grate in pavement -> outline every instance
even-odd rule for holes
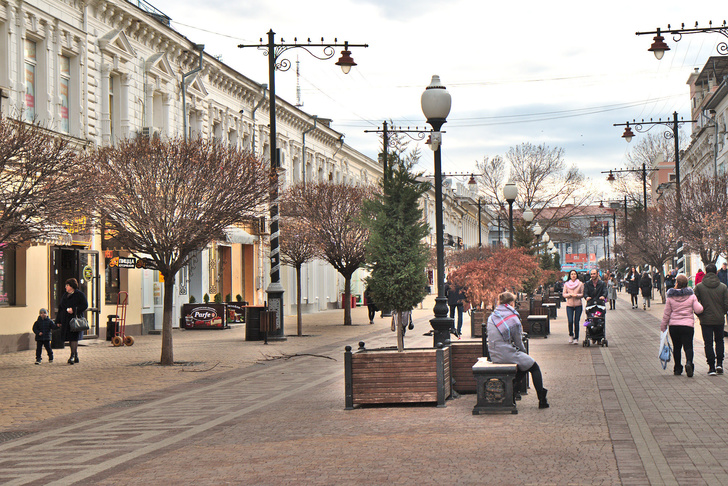
[[[173,366],[181,366],[185,367],[205,365],[205,362],[183,361],[175,361]],[[147,361],[136,364],[136,366],[161,366],[159,361]]]
[[[0,443],[1,443],[17,439],[30,434],[33,432],[25,431],[9,431],[7,432],[0,432]]]
[[[147,400],[120,400],[122,401],[115,402],[108,405],[109,407],[114,408],[125,408],[132,407],[143,404],[147,402]]]

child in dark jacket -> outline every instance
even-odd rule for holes
[[[33,326],[33,331],[35,335],[36,345],[36,365],[41,364],[42,350],[45,347],[48,357],[49,362],[53,362],[53,352],[51,346],[51,331],[57,327],[53,320],[49,319],[46,309],[42,308],[39,312],[39,316]]]

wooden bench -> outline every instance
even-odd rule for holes
[[[557,307],[555,303],[545,303],[541,306],[547,309],[550,319],[556,319],[557,317]]]
[[[484,358],[480,358],[472,368],[477,386],[477,402],[473,410],[473,415],[495,413],[518,413],[514,395],[514,381],[518,365],[512,364],[496,364],[489,362]]]
[[[473,365],[483,356],[483,349],[482,340],[471,340],[465,341],[462,340],[451,343],[452,377],[454,381],[453,388],[458,393],[476,393],[476,381],[472,369]]]

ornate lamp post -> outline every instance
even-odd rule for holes
[[[607,171],[602,171],[601,173],[608,173],[607,180],[608,182],[613,183],[616,179],[614,175],[616,173],[641,172],[642,176],[643,190],[643,197],[644,203],[643,207],[646,212],[647,208],[647,195],[646,182],[647,176],[646,165],[644,162],[641,169],[615,169]]]
[[[448,317],[447,301],[444,291],[444,236],[441,157],[441,127],[445,123],[451,107],[451,96],[442,84],[438,75],[433,75],[430,85],[426,88],[421,97],[421,106],[424,115],[433,130],[430,137],[430,146],[434,151],[435,200],[437,266],[437,287],[438,295],[435,300],[434,312],[435,316],[430,322],[434,330],[434,345],[445,342],[450,337],[450,330],[453,326],[453,319]]]
[[[504,196],[509,205],[509,248],[513,248],[513,204],[516,199],[518,192],[517,186],[513,182],[509,182],[504,186],[503,193]]]
[[[278,185],[280,162],[277,147],[275,75],[276,70],[281,71],[287,71],[291,66],[289,59],[279,59],[282,54],[290,49],[299,48],[304,50],[316,58],[322,60],[331,59],[335,54],[335,47],[343,47],[340,58],[335,64],[341,67],[346,75],[355,64],[348,47],[368,47],[368,44],[350,44],[346,41],[342,44],[335,39],[333,43],[325,42],[322,37],[321,43],[311,43],[309,38],[307,43],[298,43],[296,38],[293,43],[285,43],[282,38],[280,43],[275,43],[275,34],[271,29],[268,33],[268,43],[263,45],[263,38],[259,44],[238,44],[239,48],[255,47],[263,51],[264,56],[268,56],[270,103],[270,168],[271,172],[270,207],[270,243],[271,281],[267,289],[269,310],[276,312],[276,320],[275,329],[269,336],[273,339],[285,339],[283,324],[283,299],[284,289],[280,282],[279,227],[279,208]],[[321,48],[322,53],[318,55],[312,52],[311,48]]]
[[[663,136],[667,139],[674,139],[675,176],[676,188],[676,206],[677,214],[681,214],[680,181],[679,130],[679,124],[684,123],[693,123],[697,120],[678,120],[678,115],[676,111],[673,114],[673,120],[668,120],[648,121],[642,120],[639,122],[633,119],[632,126],[637,132],[643,133],[648,131],[655,126],[661,125],[670,129],[670,131],[666,131]],[[634,135],[630,127],[630,121],[622,124],[613,124],[613,126],[625,126],[625,130],[622,136],[629,144]],[[645,197],[645,209],[646,207],[646,195]]]
[[[636,32],[636,35],[650,35],[655,34],[653,42],[648,51],[652,52],[658,60],[662,59],[665,52],[670,50],[669,46],[665,43],[661,33],[672,34],[674,42],[679,42],[683,35],[702,33],[710,33],[717,32],[728,38],[728,24],[725,20],[721,26],[713,26],[710,20],[708,27],[700,27],[697,22],[693,28],[686,28],[683,22],[680,29],[672,29],[669,23],[666,29],[657,28],[656,31],[642,32]],[[717,52],[721,55],[728,55],[728,43],[724,42],[719,42],[716,48]]]

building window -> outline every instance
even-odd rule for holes
[[[35,121],[36,113],[36,74],[37,62],[36,51],[37,43],[26,39],[24,48],[25,70],[26,96],[25,94],[25,117],[26,121],[31,123]]]
[[[114,145],[115,139],[115,125],[116,127],[115,118],[116,114],[115,99],[115,90],[117,83],[115,78],[112,74],[109,79],[109,108],[110,130],[110,136],[111,144]]]
[[[6,245],[0,245],[0,306],[16,305],[16,251]]]
[[[111,264],[115,259],[118,263],[118,253],[113,253],[112,259],[106,258],[105,279],[105,303],[108,305],[117,304],[118,295],[120,288],[120,270],[118,264]]]
[[[70,58],[66,56],[60,56],[59,68],[60,76],[59,82],[60,100],[60,115],[61,121],[60,126],[60,130],[65,133],[70,133],[69,101],[69,97],[71,81],[71,65]]]

